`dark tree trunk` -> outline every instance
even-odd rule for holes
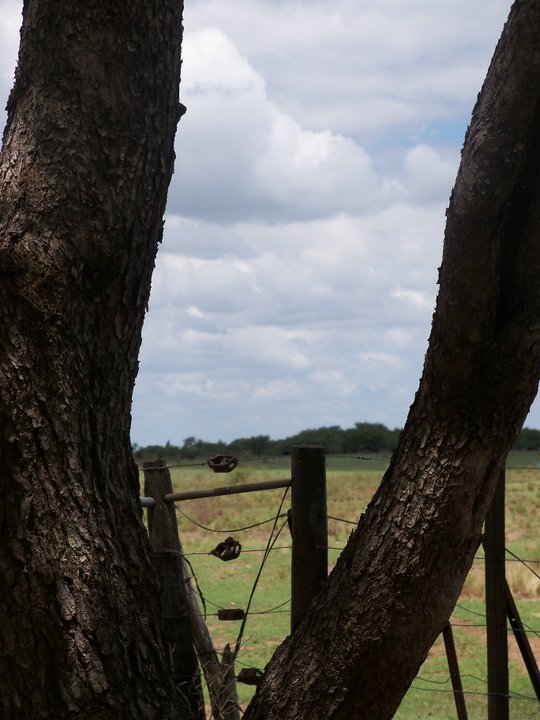
[[[303,719],[382,720],[392,717],[430,647],[450,616],[480,541],[483,522],[500,470],[535,396],[540,370],[540,43],[540,0],[519,0],[514,4],[474,112],[448,213],[438,302],[421,383],[392,463],[366,513],[311,610],[270,662],[266,676],[245,716],[245,720],[299,720]]]
[[[130,451],[130,408],[143,320],[173,162],[173,141],[181,106],[178,100],[182,3],[165,0],[26,0],[16,84],[8,103],[8,120],[0,162],[0,714],[3,720],[155,718],[190,717],[183,698],[169,685],[168,656],[162,649],[156,582],[138,506],[138,477]]]

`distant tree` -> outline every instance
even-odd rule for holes
[[[391,431],[384,425],[377,423],[372,423],[360,422],[355,424],[354,428],[345,431],[343,439],[343,451],[347,453],[360,452],[379,452],[383,451],[390,452],[396,448],[399,435],[399,431]]]
[[[291,453],[294,445],[305,444],[314,444],[324,446],[327,453],[337,453],[342,452],[342,448],[344,431],[338,426],[327,426],[325,427],[306,429],[295,435],[285,439],[282,446],[286,449],[287,453]]]
[[[259,436],[244,437],[235,439],[227,445],[227,449],[231,452],[240,456],[255,456],[259,457],[264,454],[269,452],[272,446],[272,443],[268,435],[257,435]]]
[[[519,434],[514,447],[517,450],[536,450],[536,451],[540,450],[540,430],[528,428],[523,428]]]
[[[180,451],[183,457],[190,459],[195,459],[201,455],[201,448],[204,444],[202,440],[197,438],[192,435],[184,440]]]
[[[248,439],[248,447],[255,456],[260,457],[269,450],[270,444],[270,437],[267,435],[257,435],[259,436],[254,436]]]

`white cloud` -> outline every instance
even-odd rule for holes
[[[459,157],[456,151],[443,154],[431,146],[424,144],[413,147],[405,152],[404,163],[406,193],[410,199],[419,202],[440,202],[441,198],[449,197],[449,190],[453,184],[459,161]]]
[[[403,364],[401,359],[397,355],[393,355],[385,352],[371,352],[369,353],[361,353],[360,358],[361,360],[369,363],[380,364],[395,368],[402,367]]]
[[[355,137],[359,132],[412,134],[428,121],[453,119],[470,111],[473,98],[478,90],[512,0],[475,0],[473,13],[469,0],[439,0],[435,3],[424,0],[379,0],[376,4],[354,0],[275,2],[255,2],[251,0],[233,0],[225,4],[219,0],[195,0],[185,8],[185,27],[199,28],[214,23],[243,50],[259,73],[265,77],[269,95],[280,108],[310,129],[328,129]]]
[[[268,364],[280,371],[285,370],[303,370],[311,365],[307,352],[312,335],[309,331],[289,330],[277,327],[267,326],[252,327],[248,326],[237,328],[229,333],[227,341],[227,348],[233,358],[247,366],[252,361],[261,364]]]
[[[241,55],[231,40],[220,30],[214,27],[206,27],[192,32],[186,31],[183,41],[183,51],[182,92],[195,96],[198,93],[216,92],[226,94],[233,92],[245,92],[264,93],[264,80],[251,66],[245,57]]]
[[[511,0],[475,0],[473,13],[469,0],[379,0],[376,4],[354,0],[193,0],[185,6],[181,97],[188,109],[178,128],[176,170],[169,196],[164,242],[158,256],[133,408],[133,439],[140,444],[180,440],[191,435],[216,440],[262,433],[281,438],[307,427],[336,424],[348,427],[360,419],[401,426],[418,384],[435,300],[437,268],[441,259],[445,209],[457,168],[465,128]],[[0,85],[6,99],[13,75],[21,0],[0,0]]]
[[[304,219],[329,216],[339,211],[355,211],[381,205],[384,199],[384,187],[367,152],[350,138],[329,130],[315,131],[304,128],[291,117],[278,109],[268,98],[263,80],[225,34],[213,28],[203,28],[185,36],[183,100],[189,109],[182,121],[177,141],[177,168],[169,196],[169,211],[189,216],[209,218],[224,222],[250,218],[273,222],[275,218]]]
[[[192,396],[213,402],[226,402],[235,401],[240,393],[246,390],[244,383],[237,383],[224,387],[201,372],[186,372],[184,373],[168,373],[163,376],[162,386],[165,393],[166,394],[176,399],[180,402],[183,395]]]
[[[198,224],[195,236],[206,238],[218,257],[191,257],[164,252],[169,245],[168,235],[174,225],[175,235],[180,224],[167,223],[164,247],[158,258],[151,301],[150,327],[153,314],[173,305],[182,311],[171,315],[170,323],[183,326],[188,308],[195,306],[201,314],[190,319],[200,328],[229,328],[241,326],[282,326],[311,327],[329,323],[339,326],[348,322],[376,323],[381,315],[407,322],[414,320],[410,310],[396,293],[402,292],[411,286],[426,298],[426,308],[416,308],[416,316],[428,322],[435,292],[436,267],[441,255],[444,206],[426,208],[397,204],[377,213],[362,216],[340,215],[324,220],[268,225],[248,223],[217,228],[214,224]],[[214,243],[214,233],[227,249],[225,257],[219,257],[219,242]],[[190,232],[197,226],[191,221],[186,228]]]
[[[392,297],[400,301],[403,301],[416,308],[427,310],[432,309],[434,305],[433,298],[419,291],[398,288],[392,291]]]
[[[186,310],[187,315],[192,318],[204,318],[205,314],[198,308],[196,306],[190,305]]]
[[[346,371],[342,369],[326,369],[314,372],[309,375],[309,383],[318,389],[323,388],[334,396],[343,398],[348,397],[354,397],[358,391],[358,381],[354,378],[348,375]]]
[[[254,401],[270,402],[281,401],[287,401],[299,395],[303,394],[304,388],[300,383],[289,380],[284,380],[279,379],[272,380],[260,386],[256,386],[252,397]]]

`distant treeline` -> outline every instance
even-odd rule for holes
[[[290,437],[279,440],[271,440],[268,434],[236,439],[228,443],[220,441],[210,442],[192,436],[185,439],[181,445],[174,445],[169,441],[164,445],[151,445],[144,447],[133,445],[135,458],[141,460],[162,457],[172,460],[185,460],[211,457],[217,454],[228,453],[242,457],[252,457],[289,455],[294,445],[303,444],[323,445],[329,454],[391,453],[397,445],[401,429],[388,429],[384,424],[359,422],[351,428],[343,429],[339,426],[322,427],[315,429],[308,429]],[[540,450],[540,430],[524,428],[518,437],[514,449],[521,450]]]

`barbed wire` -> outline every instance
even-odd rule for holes
[[[259,615],[285,614],[290,614],[290,610],[268,609],[264,610],[250,611],[249,616]],[[212,613],[214,612],[204,615],[200,615],[200,617],[204,617],[205,619],[208,617],[215,617],[220,618],[220,612]],[[225,610],[225,608],[219,607],[219,610]]]
[[[206,526],[196,520],[187,514],[177,505],[176,508],[178,512],[190,522],[196,526],[209,532],[218,533],[231,534],[246,531],[274,521],[276,517],[271,517],[267,519],[248,525],[236,528],[228,529],[219,529]],[[279,516],[281,517],[285,517],[286,513]]]
[[[183,557],[200,556],[211,556],[213,552],[203,551],[191,551],[193,552],[183,553]],[[248,548],[242,547],[241,553],[258,553],[265,552],[265,548]],[[286,550],[292,550],[292,545],[288,545],[286,546],[281,546],[273,547],[271,551]]]
[[[201,462],[186,464],[171,464],[167,463],[166,465],[143,467],[145,466],[138,466],[139,473],[143,472],[146,470],[151,471],[155,470],[172,469],[184,468],[195,467],[203,467],[208,465],[207,459],[206,461]]]
[[[447,684],[451,682],[452,678],[449,676],[443,680],[435,680],[431,678],[427,678],[419,674],[415,679],[424,682],[436,684]],[[471,679],[486,685],[488,684],[488,681],[484,678],[479,677],[472,674],[460,674],[461,679]]]
[[[508,694],[497,692],[486,692],[467,690],[460,691],[452,689],[445,690],[429,688],[423,688],[415,685],[411,685],[411,689],[426,691],[447,692],[453,694],[474,695],[487,697],[491,696],[506,697],[504,698],[539,702],[538,698],[526,695],[510,690]],[[443,680],[437,680],[418,675],[415,680],[432,684],[447,685],[452,681],[451,675]],[[489,685],[487,679],[471,674],[462,674],[460,679],[470,679],[485,685]]]
[[[471,614],[485,618],[486,618],[486,614],[471,609],[459,603],[456,603],[455,607]]]
[[[246,608],[244,616],[242,620],[237,639],[233,653],[233,661],[237,657],[241,641],[250,611],[251,604],[266,561],[274,545],[283,529],[287,523],[287,519],[282,523],[274,538],[272,538],[273,533],[277,524],[278,516],[276,516],[276,525],[272,528],[272,532],[269,539],[267,550],[264,554],[251,591]],[[280,509],[280,511],[288,489],[288,487],[285,491]]]
[[[190,561],[186,558],[184,553],[183,558],[189,568],[191,573],[191,577],[195,583],[196,591],[200,599],[203,609],[203,618],[206,619],[207,615],[206,600],[201,588],[193,567]],[[190,578],[186,579],[189,580]]]
[[[507,628],[508,631],[530,633],[539,636],[540,630],[535,629],[522,621],[523,629],[514,629],[510,627]],[[483,618],[487,620],[487,615],[478,611],[473,610],[459,603],[456,603],[455,608]],[[487,624],[477,624],[457,623],[452,620],[452,627],[487,627]]]
[[[536,559],[526,559],[524,560],[518,557],[513,557],[507,558],[505,560],[506,563],[517,562],[524,564],[528,563],[535,564],[540,564],[540,560]],[[484,562],[487,558],[483,555],[478,555],[473,558],[474,563],[479,561]],[[534,574],[535,571],[531,569]]]
[[[459,691],[451,689],[435,688],[429,688],[421,687],[413,683],[410,687],[410,690],[426,692],[435,692],[456,695],[456,694],[465,695],[484,697],[496,696],[521,701],[531,701],[538,702],[538,698],[511,691],[507,694],[503,693],[474,691],[472,690],[465,690]],[[476,679],[484,682],[477,678]]]
[[[347,524],[356,525],[358,524],[358,521],[353,521],[341,518],[335,516],[327,515],[328,520],[332,520],[340,522]]]
[[[386,457],[387,456],[370,456],[351,454],[325,453],[325,457],[330,459],[334,458],[343,459],[363,461],[390,462],[391,458],[390,456]]]
[[[452,628],[486,628],[488,624],[484,623],[461,623],[453,621],[450,622]]]
[[[276,542],[286,524],[286,519],[275,533],[279,520],[286,517],[286,513],[281,512],[287,494],[288,488],[286,488],[276,515],[261,521],[237,528],[219,530],[206,526],[187,514],[179,506],[175,507],[188,521],[207,532],[231,534],[250,530],[269,523],[273,523],[266,547],[258,548],[242,549],[242,552],[263,552],[263,557],[252,587],[246,609],[243,614],[233,653],[233,659],[241,665],[246,664],[237,658],[240,651],[247,646],[243,637],[248,617],[281,613],[290,613],[290,608],[285,607],[291,603],[290,599],[271,608],[260,610],[251,609],[252,601],[264,567],[270,553],[274,550],[290,550],[291,546],[276,546]],[[197,592],[201,600],[204,614],[202,617],[219,617],[219,613],[207,613],[207,604],[219,609],[226,609],[206,598],[203,594],[192,566],[187,559],[187,555],[210,555],[206,552],[177,552],[185,558],[197,588]],[[463,695],[489,696],[497,695],[516,700],[537,701],[537,698],[511,691],[507,694],[462,690]],[[540,580],[540,576],[530,564],[540,564],[540,560],[524,560],[506,547],[506,551],[511,557],[506,557],[506,562],[519,562]],[[418,675],[416,681],[436,685],[448,685],[451,681],[451,677],[438,680]],[[440,692],[456,694],[453,689],[421,687],[413,683],[410,689],[426,692]],[[473,628],[486,627],[485,623],[452,622],[452,626],[458,628]],[[485,614],[458,603],[455,608],[482,618],[486,618]],[[357,525],[357,520],[353,521],[332,515],[327,515],[329,520],[350,525]],[[523,624],[523,628],[518,632],[531,633],[540,637],[540,631]],[[487,685],[487,680],[466,674],[461,676]],[[374,459],[364,456],[353,457],[336,455],[333,457],[345,457],[352,460],[370,460]],[[205,466],[205,462],[191,465],[171,465],[166,467],[186,467]],[[326,550],[342,551],[344,547],[327,545]],[[251,458],[253,462],[278,458]],[[507,469],[534,469],[540,471],[540,468],[527,467],[523,468],[512,467]],[[477,556],[474,561],[485,561],[485,556]],[[513,631],[509,626],[508,631]]]
[[[533,568],[532,568],[526,563],[539,562],[537,561],[530,561],[532,560],[527,561],[523,560],[518,556],[510,550],[507,548],[505,548],[505,551],[511,555],[514,559],[514,560],[519,562],[525,566],[528,570],[540,580],[540,574],[536,572]]]
[[[278,531],[274,536],[278,522],[284,515],[282,511],[289,488],[286,487],[283,494],[268,540],[265,552],[262,559],[252,587],[246,608],[237,637],[232,656],[234,662],[239,652],[244,632],[252,601],[266,561],[281,532],[287,523],[288,518],[285,513],[285,519]]]

